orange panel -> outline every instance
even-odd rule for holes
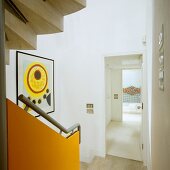
[[[34,117],[27,113],[9,100],[7,100],[7,107],[8,129],[8,156],[9,170],[80,170],[79,149],[79,132],[77,132],[73,135],[70,138],[66,139],[44,124]]]

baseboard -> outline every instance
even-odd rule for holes
[[[80,153],[80,160],[81,162],[90,163],[92,162],[95,156],[101,157],[105,157],[105,152],[100,150],[94,150],[92,149],[88,151],[89,150],[84,150],[82,149]]]
[[[80,155],[80,161],[83,162],[87,163],[91,163],[95,156],[94,153],[90,152],[86,151],[88,150],[85,151],[81,150]]]

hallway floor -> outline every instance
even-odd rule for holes
[[[129,114],[125,113],[123,117],[124,121],[122,122],[115,122],[113,121],[108,125],[106,134],[107,150],[107,154],[110,155],[116,156],[129,159],[141,161],[142,160],[141,156],[140,141],[140,133],[141,119],[141,115],[139,114]]]
[[[146,167],[143,166],[142,162],[126,159],[112,156],[107,155],[106,158],[101,158],[97,157],[93,160],[91,164],[87,165],[86,163],[81,163],[81,168],[79,169],[84,170],[146,170]]]

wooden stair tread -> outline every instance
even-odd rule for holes
[[[86,7],[86,0],[5,0],[5,23],[6,45],[6,49],[30,50],[35,49],[36,49],[37,43],[37,35],[42,34],[48,34],[62,32],[63,30],[63,20],[64,16],[78,11]],[[18,10],[20,15],[22,16],[18,16]],[[15,7],[18,9],[17,13]],[[11,6],[12,3],[12,8]]]
[[[49,2],[45,2],[41,0],[19,0],[12,0],[24,15],[27,18],[28,22],[37,34],[44,34],[55,33],[63,31],[63,16],[56,10],[53,7]]]
[[[35,33],[29,25],[25,24],[9,12],[10,11],[5,10],[5,30],[7,38],[6,45],[9,49],[36,49],[37,37]]]
[[[46,2],[49,1],[56,9],[57,10],[61,12],[64,16],[78,11],[86,7],[86,0],[45,0]]]

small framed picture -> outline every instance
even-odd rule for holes
[[[19,95],[23,94],[26,97],[32,102],[39,107],[48,114],[52,112],[54,112],[55,108],[54,95],[54,60],[34,55],[17,51],[16,54],[16,89],[17,93],[16,100],[17,98],[17,103],[20,107],[25,108],[24,104],[18,100]],[[28,112],[32,114],[34,116],[40,116],[29,108]]]

